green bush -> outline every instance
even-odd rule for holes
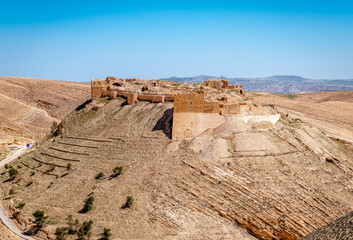
[[[127,196],[125,206],[126,208],[130,208],[132,205],[134,201],[133,197],[131,196]]]
[[[26,203],[20,203],[16,206],[15,207],[16,209],[20,209],[20,210],[24,208],[25,204]]]
[[[115,175],[116,176],[117,176],[123,173],[123,167],[121,166],[116,166],[113,170],[113,171]]]
[[[68,171],[70,171],[72,168],[72,164],[70,163],[68,163],[66,169]]]
[[[7,164],[5,164],[5,169],[9,169],[11,166]]]
[[[44,211],[38,210],[37,210],[32,214],[35,218],[35,220],[33,222],[37,228],[42,228],[44,225],[48,216],[45,216]]]
[[[10,167],[9,173],[10,179],[14,179],[17,175],[18,174],[18,170],[14,168]]]
[[[62,240],[66,239],[67,232],[65,228],[56,228],[55,235],[56,235],[56,239],[58,240]]]
[[[35,172],[33,171],[31,171],[30,176],[36,175],[35,174]]]
[[[103,233],[100,235],[102,236],[101,240],[109,240],[112,235],[111,232],[110,234],[111,229],[104,228]]]
[[[91,233],[91,231],[90,233],[92,226],[93,222],[91,219],[90,221],[86,221],[82,223],[81,227],[78,229],[77,234],[79,240],[83,240],[87,237],[86,236],[89,238]]]
[[[99,179],[103,178],[104,174],[103,172],[99,172],[96,176],[95,179]]]
[[[66,219],[68,226],[68,234],[73,235],[71,234],[76,234],[80,226],[79,221],[80,220],[76,219],[74,220],[72,215],[69,215]]]
[[[83,208],[83,212],[86,213],[92,209],[93,207],[93,203],[95,199],[93,196],[91,196],[87,198],[84,202],[85,204]]]
[[[16,192],[12,189],[10,189],[9,192],[10,195],[14,195],[15,193]]]

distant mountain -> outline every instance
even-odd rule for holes
[[[218,78],[213,76],[207,75],[198,75],[200,76],[190,77],[178,77],[174,76],[169,78],[161,78],[162,80],[166,80],[170,81],[172,80],[178,82],[192,83],[203,82],[206,80],[211,79],[218,79]]]
[[[234,85],[243,85],[246,90],[251,91],[260,91],[276,93],[287,94],[307,93],[311,92],[326,91],[332,91],[353,90],[353,79],[321,80],[316,80],[312,79],[304,78],[300,76],[290,75],[277,75],[268,77],[260,78],[236,78],[218,77],[207,75],[199,75],[201,76],[189,77],[179,77],[161,78],[167,80],[173,80],[179,82],[193,83],[202,82],[209,79],[224,79],[229,80],[230,83]]]

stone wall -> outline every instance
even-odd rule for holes
[[[204,94],[202,93],[193,93],[189,94],[177,94],[175,95],[174,104],[174,112],[185,112],[210,113],[215,113],[219,114],[219,102],[209,102],[204,99]]]
[[[220,125],[225,122],[225,118],[224,114],[240,114],[240,105],[236,103],[230,104],[218,102],[209,102],[205,100],[203,93],[194,93],[190,94],[179,94],[175,95],[173,121],[172,140],[179,140],[186,139],[194,137],[210,128],[214,128]]]
[[[218,113],[204,113],[188,112],[190,113],[184,112],[174,112],[173,117],[172,140],[179,140],[188,139],[196,136],[200,134],[210,128],[215,128],[225,122],[226,118]]]
[[[94,101],[102,97],[103,92],[107,90],[109,86],[109,84],[104,80],[97,79],[93,79],[91,82],[91,97],[92,101]]]
[[[216,79],[214,80],[206,80],[205,82],[205,86],[211,87],[216,89],[220,91],[220,90],[224,89],[224,90],[228,89],[229,90],[235,90],[241,94],[245,94],[245,91],[243,90],[243,86],[239,85],[229,85],[229,81],[228,80]]]

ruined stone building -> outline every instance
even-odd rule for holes
[[[173,140],[179,140],[191,138],[203,132],[209,128],[214,128],[225,122],[227,115],[257,114],[259,110],[256,106],[252,105],[251,100],[244,98],[245,93],[243,86],[235,85],[229,85],[228,80],[208,80],[201,84],[197,84],[175,83],[171,81],[157,80],[125,79],[110,77],[105,80],[93,79],[91,83],[92,102],[103,97],[111,97],[109,98],[123,97],[127,99],[127,104],[134,104],[140,101],[160,102],[161,103],[168,101],[174,102],[173,118],[172,137]]]

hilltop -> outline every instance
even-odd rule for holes
[[[97,238],[104,228],[111,228],[115,239],[298,239],[348,213],[353,209],[352,194],[353,157],[351,148],[339,141],[333,140],[317,129],[290,115],[281,114],[281,119],[274,125],[266,123],[245,122],[238,117],[225,116],[226,122],[189,139],[172,141],[170,137],[170,112],[175,105],[171,102],[159,102],[139,101],[129,105],[123,97],[102,98],[90,103],[86,103],[65,117],[57,133],[39,143],[25,156],[11,164],[20,170],[15,180],[7,182],[8,174],[1,175],[1,192],[6,197],[5,205],[11,208],[21,202],[26,203],[18,219],[28,231],[32,212],[38,209],[44,210],[49,219],[45,232],[53,235],[55,228],[67,226],[65,218],[71,214],[80,221],[93,220],[92,238]],[[87,213],[82,213],[84,202],[89,196],[94,196],[93,209]],[[127,196],[135,198],[131,208],[124,208]],[[123,173],[119,175],[112,173],[115,166],[123,166]],[[7,194],[12,188],[17,192],[12,198]],[[40,232],[38,236],[45,239],[44,232]],[[72,163],[71,169],[67,170],[67,163]],[[104,176],[95,179],[101,171]],[[277,109],[267,106],[273,112]]]
[[[263,104],[273,104],[277,109],[294,118],[299,118],[307,124],[317,128],[331,136],[353,143],[353,95],[353,91],[338,91],[334,92],[323,92],[303,94],[283,94],[285,95],[260,92],[254,92],[248,93],[248,97],[253,98],[255,103]]]
[[[82,83],[61,81],[47,80],[30,78],[8,77],[0,77],[0,143],[12,143],[16,140],[23,142],[31,142],[47,133],[53,122],[60,122],[62,118],[83,102],[89,99],[90,89],[90,85],[86,83]]]

